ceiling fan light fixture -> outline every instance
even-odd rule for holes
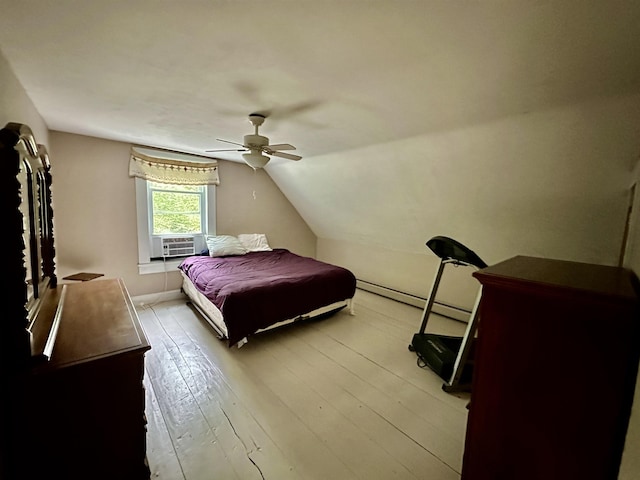
[[[241,154],[243,158],[248,165],[255,169],[262,168],[267,164],[270,159],[269,157],[264,155],[258,151],[253,151],[250,153]]]

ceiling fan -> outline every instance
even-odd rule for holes
[[[228,151],[247,152],[242,154],[243,158],[248,165],[255,169],[264,167],[270,159],[269,155],[298,161],[303,157],[296,155],[282,152],[282,150],[296,150],[295,146],[288,144],[278,144],[270,145],[267,137],[258,134],[258,129],[264,122],[266,115],[259,113],[253,113],[249,115],[249,121],[255,128],[254,134],[244,135],[244,142],[242,144],[226,140],[216,139],[218,141],[237,145],[243,148],[229,149],[206,150],[206,152],[219,152]]]

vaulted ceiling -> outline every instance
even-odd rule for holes
[[[631,57],[630,46],[638,47],[640,34],[639,8],[631,1],[404,1],[304,0],[214,1],[94,0],[85,2],[64,0],[14,1],[1,0],[0,47],[16,74],[51,129],[202,154],[208,149],[228,147],[215,138],[241,142],[243,135],[252,132],[246,116],[253,111],[271,110],[273,114],[260,131],[277,143],[288,142],[297,146],[300,154],[309,157],[376,144],[477,123],[591,97],[638,88],[640,81],[639,48]],[[218,158],[241,159],[238,153],[220,153]]]
[[[273,142],[294,144],[303,161],[272,160],[266,169],[318,236],[333,236],[357,241],[382,241],[397,249],[421,248],[431,226],[457,232],[442,222],[442,216],[461,216],[450,199],[484,176],[516,164],[524,149],[547,141],[528,138],[507,158],[491,163],[498,151],[511,148],[522,131],[513,126],[463,135],[466,129],[603,98],[640,93],[640,2],[615,0],[483,1],[238,0],[132,1],[0,0],[0,49],[50,129],[204,155],[206,150],[230,147],[218,139],[240,142],[252,129],[246,117],[255,110],[270,114],[260,132]],[[557,137],[557,128],[543,126],[551,117],[532,117],[531,124],[519,126]],[[638,153],[626,144],[623,153],[608,161],[627,167]],[[511,136],[506,146],[485,143],[496,133]],[[242,161],[238,152],[219,152],[217,158]],[[445,184],[419,180],[437,174]],[[457,184],[460,172],[466,172],[467,184]],[[421,247],[411,247],[398,236],[405,236]],[[567,117],[569,124],[579,122],[580,114]],[[477,165],[485,155],[488,172]],[[380,223],[387,225],[381,240]],[[380,190],[390,193],[381,201]]]

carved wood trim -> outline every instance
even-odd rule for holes
[[[16,123],[8,123],[0,132],[0,198],[6,217],[6,235],[3,235],[4,252],[6,252],[5,267],[8,274],[8,284],[3,290],[5,297],[3,303],[6,314],[5,320],[0,323],[0,369],[4,372],[17,372],[29,365],[33,357],[30,326],[38,312],[40,300],[45,297],[48,290],[55,287],[57,283],[54,258],[55,252],[53,230],[53,214],[51,194],[51,166],[46,149],[43,145],[38,145],[31,130],[27,125]],[[34,196],[36,218],[24,218],[20,206],[26,199],[29,192],[23,192],[19,177],[22,159],[27,159],[33,168],[32,174],[36,179]],[[31,236],[33,242],[31,251],[39,251],[39,257],[35,253],[29,258],[25,258],[25,226],[38,226],[30,230],[37,231],[36,239]],[[35,299],[31,300],[27,284],[27,270],[25,262],[31,262],[31,268]],[[41,273],[46,280],[39,284]]]
[[[27,330],[28,320],[28,313],[26,307],[27,296],[26,273],[24,258],[23,216],[20,210],[21,196],[20,192],[21,186],[18,177],[19,171],[20,153],[14,148],[20,139],[19,133],[13,129],[5,128],[0,131],[0,200],[6,213],[6,223],[7,233],[4,237],[5,249],[7,256],[5,263],[9,280],[3,289],[6,296],[3,302],[6,313],[6,319],[0,323],[0,367],[4,371],[14,371],[30,360],[30,336]]]

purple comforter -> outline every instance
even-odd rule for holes
[[[215,304],[222,313],[228,332],[229,347],[246,336],[280,321],[291,319],[332,303],[352,298],[355,294],[356,280],[352,272],[344,268],[294,254],[285,249],[274,249],[273,251],[251,252],[245,255],[221,257],[197,256],[188,257],[177,267],[189,277],[196,288]]]

